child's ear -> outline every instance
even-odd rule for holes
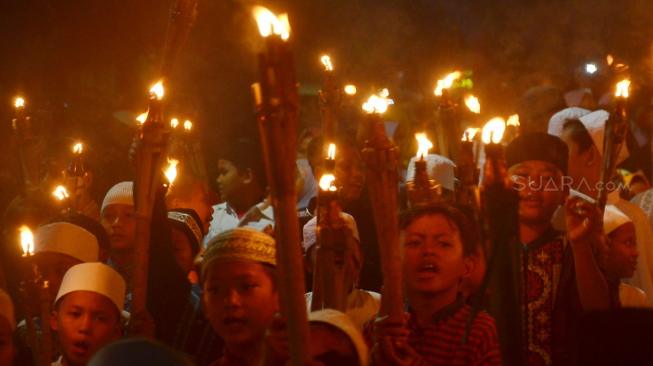
[[[477,259],[478,260],[480,260],[480,258],[476,258],[476,256],[471,255],[463,258],[463,265],[464,267],[463,278],[469,278],[473,272],[475,268]]]
[[[58,327],[57,318],[58,314],[57,310],[53,310],[51,313],[51,316],[49,321],[50,325],[49,323],[51,329],[56,332],[58,331]]]
[[[252,183],[253,179],[254,179],[253,172],[250,168],[247,168],[241,175],[243,183],[245,184],[249,184]]]

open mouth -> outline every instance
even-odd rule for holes
[[[223,319],[223,324],[228,327],[237,326],[243,326],[247,323],[246,322],[244,319],[235,317],[227,317]]]
[[[417,272],[419,277],[422,278],[429,278],[439,273],[439,269],[436,265],[432,264],[426,264],[419,267]]]
[[[73,343],[73,347],[72,351],[75,355],[80,356],[80,357],[85,356],[89,353],[90,349],[90,343],[86,341],[79,341]]]

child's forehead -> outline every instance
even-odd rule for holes
[[[105,311],[110,312],[118,310],[115,304],[105,295],[92,291],[81,290],[71,292],[63,296],[60,301],[63,307],[74,307],[92,310],[95,311]]]
[[[526,170],[532,173],[541,173],[545,172],[557,174],[561,174],[561,171],[553,164],[547,161],[541,160],[527,160],[514,165],[509,168],[509,171],[512,172],[520,170]]]
[[[205,269],[205,276],[208,278],[214,278],[218,277],[227,278],[235,278],[251,276],[255,276],[266,273],[266,268],[264,264],[256,261],[244,259],[220,258],[216,258],[209,263]]]
[[[406,227],[405,232],[407,234],[416,233],[441,234],[453,234],[458,232],[458,229],[454,222],[448,217],[441,213],[432,213],[423,215],[416,218]]]

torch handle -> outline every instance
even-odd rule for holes
[[[40,300],[41,324],[40,353],[41,361],[42,365],[47,366],[51,365],[52,359],[53,347],[51,330],[49,324],[51,313],[50,294],[50,290],[46,283],[40,282]]]

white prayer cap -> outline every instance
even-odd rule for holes
[[[572,90],[564,94],[564,99],[567,106],[572,107],[576,107],[582,105],[586,97],[593,98],[592,90],[588,88],[581,88]]]
[[[455,169],[456,165],[449,159],[443,156],[435,154],[430,154],[426,157],[427,167],[427,171],[429,178],[434,180],[445,188],[451,191],[455,191]],[[416,157],[413,156],[410,161],[407,170],[406,181],[413,181],[415,174],[415,163]]]
[[[610,115],[606,110],[597,110],[579,118],[580,122],[585,126],[601,156],[603,155],[603,148],[606,123]],[[617,159],[617,164],[619,164],[628,158],[629,154],[626,144],[623,144]]]
[[[110,188],[106,194],[101,207],[101,212],[109,205],[116,204],[120,204],[134,206],[133,193],[133,182],[129,181],[125,181],[117,184]]]
[[[324,323],[332,326],[343,332],[350,340],[354,346],[357,352],[360,366],[368,366],[368,348],[364,339],[361,333],[352,322],[347,315],[339,311],[331,309],[325,309],[309,313],[309,322],[314,323]]]
[[[84,263],[73,266],[65,274],[58,293],[55,302],[59,301],[62,297],[72,292],[79,291],[88,291],[97,293],[106,297],[115,304],[119,312],[123,311],[124,306],[126,286],[124,280],[120,274],[107,265],[99,262],[93,263]]]
[[[12,330],[15,330],[16,325],[15,321],[14,306],[12,301],[8,294],[4,290],[0,289],[0,317],[5,317],[9,324]]]
[[[548,134],[555,135],[553,136],[561,137],[562,135],[564,124],[569,120],[574,119],[578,119],[590,113],[590,111],[586,109],[577,107],[569,107],[557,112],[550,118],[548,128]]]
[[[603,225],[604,233],[607,235],[626,223],[632,222],[632,220],[614,205],[607,204],[605,208],[603,220]]]
[[[306,223],[303,228],[303,240],[302,245],[305,253],[312,246],[317,243],[317,217],[315,216]],[[345,223],[346,227],[350,229],[354,238],[360,243],[360,238],[355,219],[349,214],[344,212],[340,212],[340,216]]]
[[[40,226],[36,231],[34,239],[35,247],[34,249],[35,253],[43,253],[52,252],[67,255],[83,262],[93,262],[98,260],[99,252],[99,245],[97,239],[93,234],[79,226],[66,222],[56,222]]]

